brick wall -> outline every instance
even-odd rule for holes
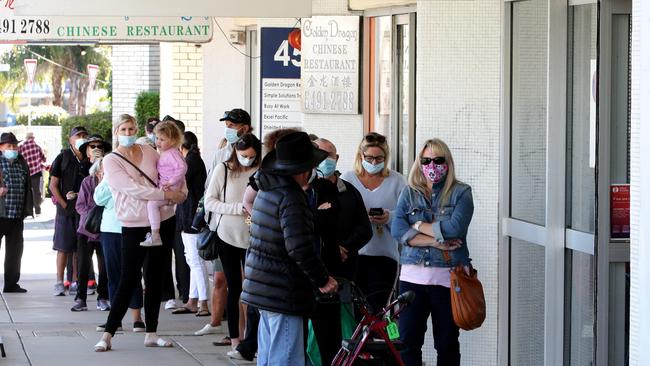
[[[135,102],[138,94],[143,91],[148,91],[159,90],[160,86],[160,53],[158,45],[113,45],[111,59],[112,65],[113,91],[112,109],[113,121],[120,115],[125,113],[134,115]]]

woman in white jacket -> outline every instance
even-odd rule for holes
[[[233,144],[234,149],[229,159],[225,162],[216,166],[211,178],[205,195],[204,206],[208,216],[210,229],[216,231],[220,240],[219,247],[219,254],[228,285],[228,294],[227,301],[229,333],[233,350],[239,343],[240,324],[239,300],[242,289],[242,273],[246,251],[249,245],[249,228],[245,220],[248,214],[242,203],[244,194],[250,177],[258,168],[261,161],[261,141],[252,134],[246,134]]]

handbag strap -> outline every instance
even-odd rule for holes
[[[157,187],[157,184],[145,173],[138,167],[132,162],[124,156],[119,153],[115,151],[111,153],[116,155],[128,163],[134,168],[144,177],[155,187]]]
[[[226,190],[228,178],[228,167],[226,163],[224,162],[223,164],[225,169],[224,172],[224,179],[223,196],[223,200],[225,203],[226,195]],[[220,224],[223,215],[222,213],[219,217],[219,220],[215,228],[215,233],[218,228]]]

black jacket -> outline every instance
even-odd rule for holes
[[[280,313],[303,316],[311,313],[314,307],[314,291],[327,283],[328,273],[323,263],[316,255],[314,249],[314,233],[313,215],[308,205],[306,196],[302,189],[291,177],[275,175],[259,172],[256,177],[258,187],[260,188],[253,207],[250,243],[246,258],[245,276],[241,301],[264,310]]]
[[[320,240],[320,248],[318,249],[320,256],[331,276],[339,276],[340,274],[342,265],[339,246],[338,223],[338,218],[341,213],[338,193],[336,185],[325,179],[319,178],[312,181],[312,188],[315,193],[316,199],[315,207],[311,207],[314,214],[314,219],[315,233]],[[318,208],[328,203],[329,208]],[[307,195],[313,194],[308,190]]]
[[[191,151],[187,154],[185,161],[187,165],[187,170],[185,176],[188,192],[186,200],[181,204],[177,205],[176,212],[176,231],[192,232],[192,221],[196,213],[199,201],[204,194],[206,177],[207,177],[206,169],[203,161],[199,153]]]

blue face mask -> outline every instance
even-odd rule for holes
[[[75,141],[75,148],[78,150],[80,150],[81,145],[83,145],[86,141],[86,139],[80,138]]]
[[[4,157],[9,160],[13,160],[17,158],[18,154],[18,151],[16,150],[4,150],[3,153]]]
[[[149,134],[147,136],[151,141],[151,142],[155,144],[156,140],[156,135],[153,133]]]
[[[382,162],[375,165],[364,160],[363,159],[362,164],[363,168],[370,174],[372,175],[376,174],[380,172],[384,169],[386,163]]]
[[[320,163],[317,170],[319,178],[320,177],[330,177],[335,172],[337,163],[336,159],[332,158],[327,158]]]
[[[226,127],[224,131],[224,136],[227,141],[231,144],[235,142],[239,139],[238,132],[238,130],[236,129]]]
[[[133,146],[137,140],[137,136],[136,135],[128,136],[119,135],[118,138],[118,142],[120,146],[129,147]]]

